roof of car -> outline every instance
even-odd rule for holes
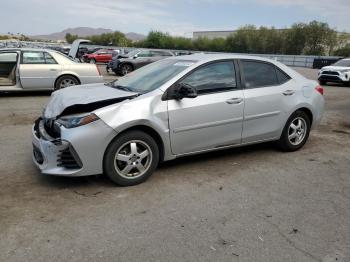
[[[52,49],[35,48],[2,48],[4,49],[0,49],[0,53],[2,51],[56,51]]]
[[[270,59],[266,58],[257,56],[247,55],[236,54],[224,53],[214,53],[210,54],[206,53],[195,53],[195,54],[179,56],[174,57],[171,59],[181,59],[185,60],[189,59],[198,61],[199,62],[203,62],[216,60],[225,59],[255,59],[263,61],[273,61]]]

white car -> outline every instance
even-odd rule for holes
[[[342,83],[348,85],[350,85],[350,58],[346,58],[348,59],[343,59],[330,66],[323,67],[319,72],[319,74],[318,79],[320,84],[325,84],[328,82]]]
[[[15,49],[0,49],[0,91],[23,91],[46,90],[55,90],[74,85],[97,83],[103,83],[103,78],[97,66],[84,63],[80,63],[63,54],[53,50],[22,48]]]
[[[303,147],[307,140],[311,129],[317,126],[321,119],[324,108],[323,88],[316,82],[307,79],[281,63],[259,57],[224,54],[197,54],[189,56],[175,56],[152,63],[111,83],[66,88],[53,93],[51,98],[41,117],[36,122],[32,129],[33,159],[43,174],[65,176],[85,176],[106,173],[116,184],[124,186],[135,185],[144,181],[151,175],[160,161],[165,161],[188,155],[276,140],[284,151],[295,151]]]

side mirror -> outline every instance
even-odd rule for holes
[[[136,53],[133,57],[133,59],[139,58],[138,57],[138,55]]]
[[[198,95],[196,88],[190,85],[182,83],[175,85],[174,90],[173,97],[176,99],[180,100],[184,98],[196,98]]]

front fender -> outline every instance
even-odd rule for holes
[[[161,138],[164,146],[164,160],[169,160],[175,158],[172,154],[170,149],[169,128],[168,122],[167,101],[161,101],[162,91],[156,90],[152,92],[130,100],[126,100],[120,103],[96,110],[94,113],[101,118],[104,122],[115,130],[119,134],[127,129],[139,126],[145,126],[154,130]]]

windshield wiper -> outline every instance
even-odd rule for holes
[[[113,82],[107,82],[103,84],[106,86],[113,87],[113,83],[115,82],[111,81]]]
[[[113,87],[121,90],[131,92],[135,92],[129,87],[118,85],[113,85]]]

